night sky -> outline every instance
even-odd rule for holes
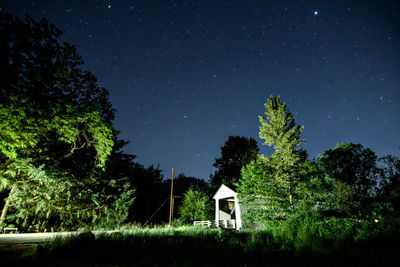
[[[124,151],[137,155],[137,160],[146,165],[159,164],[166,177],[170,177],[170,169],[174,166],[175,172],[206,179],[215,170],[212,166],[214,159],[220,155],[220,148],[231,134],[252,137],[262,143],[258,136],[259,122],[257,117],[265,112],[263,105],[270,95],[280,95],[293,113],[297,123],[305,126],[302,137],[308,141],[303,146],[312,158],[341,142],[361,143],[379,155],[400,155],[400,1],[181,1],[60,1],[13,1],[0,2],[1,11],[22,17],[27,13],[37,19],[44,16],[64,32],[62,40],[77,46],[77,50],[85,62],[84,67],[98,77],[99,84],[109,90],[111,103],[117,109],[115,127],[122,132],[121,137],[131,142]],[[260,153],[269,154],[272,150],[264,146]]]

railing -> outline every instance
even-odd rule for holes
[[[14,234],[19,233],[18,230],[18,228],[2,228],[0,232],[5,234],[6,233]]]
[[[232,229],[236,229],[236,222],[233,218],[233,220],[226,220],[202,221],[194,221],[194,226],[203,226],[213,228],[219,228]]]

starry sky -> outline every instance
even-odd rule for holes
[[[258,136],[259,122],[257,117],[265,112],[263,104],[270,95],[280,95],[293,113],[297,123],[305,126],[302,137],[308,141],[303,146],[312,158],[341,142],[361,143],[379,155],[400,155],[400,3],[396,1],[322,1],[224,1],[175,1],[170,0],[114,1],[75,0],[21,1],[13,0],[0,2],[0,10],[21,17],[28,14],[37,19],[44,16],[64,32],[61,40],[74,44],[85,62],[84,68],[98,76],[99,84],[109,90],[111,103],[117,109],[115,127],[122,132],[121,137],[130,142],[125,151],[136,155],[139,162],[146,165],[158,164],[168,178],[171,168],[175,167],[175,172],[206,179],[216,169],[211,165],[220,154],[220,148],[231,134],[252,137],[262,143]],[[263,145],[260,152],[268,155],[272,150]]]

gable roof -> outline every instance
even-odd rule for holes
[[[213,198],[216,199],[221,199],[231,197],[236,197],[237,195],[237,193],[233,191],[233,190],[226,186],[227,185],[222,184],[215,194]]]

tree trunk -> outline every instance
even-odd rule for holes
[[[16,188],[16,185],[14,184],[11,189],[7,198],[6,197],[6,201],[1,214],[0,221],[0,226],[2,225],[5,219],[5,218],[8,208],[10,200],[10,199]]]

